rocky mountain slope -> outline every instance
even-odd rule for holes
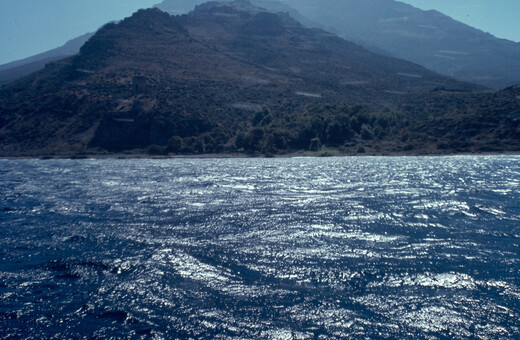
[[[462,80],[480,84],[494,88],[502,88],[520,83],[520,43],[497,38],[491,35],[461,23],[437,11],[424,11],[398,1],[390,0],[329,0],[325,2],[316,0],[284,0],[286,4],[297,9],[300,13],[325,27],[330,28],[346,39],[357,42],[378,52],[387,51],[387,54],[415,62],[437,72]]]
[[[305,28],[289,16],[256,8],[243,1],[232,3],[210,3],[199,6],[189,15],[171,16],[157,9],[142,10],[118,24],[107,24],[84,45],[78,55],[50,64],[43,70],[0,90],[0,152],[1,156],[122,152],[178,153],[263,152],[276,153],[301,150],[319,150],[323,145],[347,152],[452,152],[517,150],[519,137],[517,112],[520,112],[517,88],[495,94],[483,93],[480,87],[441,76],[412,63],[376,54],[322,30]],[[476,119],[474,126],[468,123]]]
[[[456,21],[436,11],[423,11],[398,1],[390,0],[336,0],[324,2],[315,0],[250,0],[254,5],[279,12],[286,12],[308,27],[321,27],[346,39],[357,43],[375,52],[415,62],[427,68],[456,79],[471,82],[498,89],[517,84],[520,80],[520,44],[495,37]],[[10,64],[0,65],[0,85],[17,79],[43,68],[46,63],[77,53],[86,37],[79,37],[62,48],[54,50]],[[165,0],[156,7],[173,14],[184,14],[207,0]]]
[[[471,82],[498,89],[520,83],[520,43],[497,38],[491,35],[457,21],[436,11],[424,11],[395,0],[329,0],[325,1],[315,0],[251,0],[255,5],[272,10],[287,12],[309,27],[321,27],[346,39],[357,43],[375,52],[411,61],[442,74],[461,80]],[[177,14],[189,11],[206,0],[165,0],[157,7]]]

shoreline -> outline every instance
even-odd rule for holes
[[[117,159],[125,160],[138,159],[152,159],[159,160],[182,159],[279,159],[302,158],[344,158],[351,157],[355,158],[364,157],[445,157],[468,156],[520,156],[520,151],[506,151],[504,152],[476,152],[442,153],[399,152],[379,153],[343,153],[339,152],[331,153],[324,152],[324,153],[309,152],[280,154],[232,154],[228,153],[216,154],[180,155],[150,155],[145,153],[127,154],[118,154],[118,153],[102,155],[98,154],[72,155],[32,155],[10,156],[0,156],[0,160],[60,160]]]

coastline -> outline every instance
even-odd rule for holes
[[[172,160],[175,159],[279,159],[302,158],[329,158],[336,157],[340,158],[355,157],[436,157],[476,156],[520,156],[520,151],[506,151],[502,152],[440,152],[436,153],[406,152],[383,152],[349,153],[335,152],[331,153],[325,152],[302,152],[279,154],[254,154],[232,153],[205,154],[187,155],[152,155],[144,153],[127,154],[125,153],[101,154],[75,154],[53,155],[28,155],[0,156],[0,160],[68,160],[105,159],[119,159],[123,160],[140,159]]]

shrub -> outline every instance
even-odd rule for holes
[[[166,148],[165,146],[155,145],[149,145],[147,148],[147,153],[150,155],[165,155],[166,153]]]
[[[317,136],[315,139],[314,137],[311,141],[309,148],[310,151],[319,151],[321,148],[321,142],[319,138]]]
[[[367,125],[363,125],[361,129],[361,138],[364,140],[369,140],[374,138],[374,136],[372,132],[368,126]]]
[[[167,152],[172,153],[178,153],[182,150],[183,146],[183,140],[181,137],[177,136],[173,136],[168,140],[167,151]]]

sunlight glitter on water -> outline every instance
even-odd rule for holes
[[[402,157],[384,158],[157,160],[1,161],[0,272],[0,322],[3,336],[34,338],[115,337],[190,338],[404,338],[514,338],[520,336],[520,191],[520,157],[468,157]]]

